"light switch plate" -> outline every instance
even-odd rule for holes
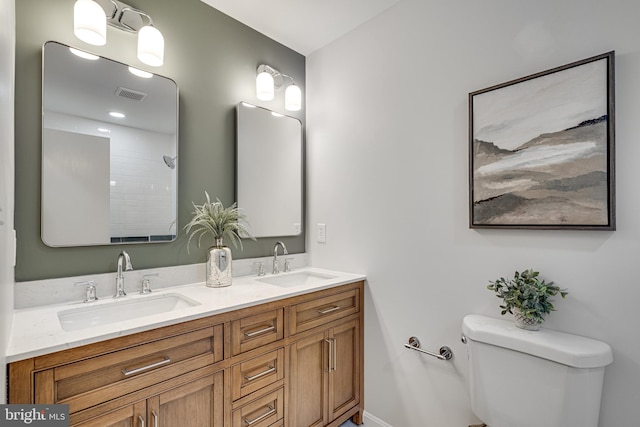
[[[317,242],[320,243],[326,243],[326,224],[317,223]]]

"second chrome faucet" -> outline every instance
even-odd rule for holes
[[[129,254],[124,250],[118,255],[117,262],[116,290],[114,298],[119,298],[127,295],[124,289],[124,276],[123,271],[129,271],[133,270]]]
[[[283,252],[283,256],[288,254],[288,252],[285,245],[282,241],[277,241],[274,246],[273,271],[272,269],[272,274],[277,274],[280,272],[278,258],[278,247],[282,247]]]

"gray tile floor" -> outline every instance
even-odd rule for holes
[[[353,423],[349,420],[348,420],[339,427],[358,427],[357,425]],[[359,427],[364,427],[364,424],[361,426]]]

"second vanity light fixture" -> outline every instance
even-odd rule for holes
[[[81,40],[87,43],[98,46],[106,44],[106,29],[107,25],[129,32],[138,34],[137,56],[140,61],[148,65],[157,67],[163,65],[164,55],[164,39],[161,33],[153,25],[151,17],[145,13],[117,0],[77,0],[74,6],[74,34]]]
[[[256,95],[259,100],[270,100],[274,99],[275,93],[275,89],[280,88],[283,84],[285,79],[291,79],[291,84],[285,89],[285,109],[291,111],[297,111],[301,109],[302,105],[302,96],[300,88],[296,84],[292,77],[282,73],[268,65],[262,64],[257,68],[256,87]]]

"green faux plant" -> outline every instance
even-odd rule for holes
[[[184,228],[189,237],[187,247],[188,248],[193,238],[197,237],[199,248],[203,237],[209,234],[216,240],[228,237],[237,249],[239,245],[243,249],[241,237],[246,237],[255,240],[248,230],[249,226],[247,219],[245,215],[239,207],[234,203],[226,209],[218,198],[215,202],[211,202],[209,195],[205,190],[206,202],[201,205],[197,205],[193,203],[194,210],[192,219]]]
[[[539,272],[532,269],[528,269],[520,273],[516,270],[513,279],[500,278],[490,283],[486,288],[495,292],[498,298],[503,299],[503,305],[500,305],[502,316],[507,313],[514,314],[513,309],[518,310],[523,317],[539,325],[544,322],[544,316],[555,310],[551,297],[556,296],[558,293],[564,299],[568,293],[565,289],[561,289],[552,282],[547,282],[539,278]]]

